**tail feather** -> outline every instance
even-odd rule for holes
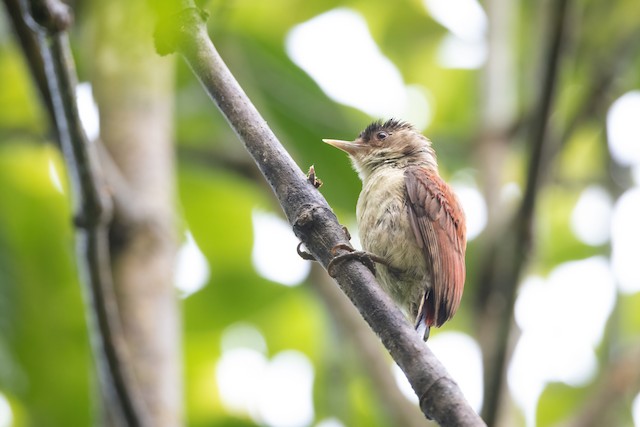
[[[425,342],[428,340],[430,332],[430,326],[427,317],[427,306],[426,302],[429,294],[429,289],[427,289],[424,295],[421,299],[421,302],[417,314],[415,324],[415,328],[418,334],[422,337]]]
[[[423,316],[416,323],[415,328],[417,333],[422,337],[425,342],[428,340],[430,333],[430,327],[427,325],[426,320]]]

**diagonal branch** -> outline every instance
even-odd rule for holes
[[[389,360],[377,337],[369,327],[352,303],[334,283],[321,267],[314,264],[310,276],[310,284],[322,300],[337,328],[344,332],[345,339],[350,341],[362,361],[361,365],[371,378],[372,385],[379,397],[381,403],[387,410],[395,424],[410,427],[425,426],[424,416],[417,407],[404,396],[396,383],[389,366]],[[179,149],[179,155],[190,162],[203,164],[209,167],[220,168],[248,179],[260,186],[268,189],[261,175],[251,160],[247,159],[234,159],[222,152],[190,147]]]
[[[66,31],[72,20],[70,10],[57,0],[31,0],[25,21],[32,22],[37,35],[60,141],[61,146],[71,182],[74,205],[79,269],[81,273],[81,282],[86,283],[86,295],[89,305],[87,309],[93,347],[98,367],[102,393],[109,407],[105,409],[113,425],[137,426],[146,424],[139,394],[135,391],[133,377],[127,366],[125,354],[126,350],[113,291],[109,260],[107,229],[112,213],[112,202],[106,193],[106,186],[99,167],[95,145],[89,144],[79,118],[75,94],[76,77]]]
[[[160,54],[180,53],[192,69],[251,154],[276,195],[295,233],[315,257],[325,268],[333,256],[330,251],[337,243],[347,243],[343,230],[325,199],[306,178],[276,137],[245,94],[222,60],[208,36],[206,29],[204,12],[196,8],[192,1],[184,0],[179,3],[182,9],[172,16],[167,16],[156,30],[156,46]],[[485,425],[470,407],[458,387],[391,300],[377,285],[371,272],[359,262],[348,262],[336,267],[338,284],[356,306],[404,372],[420,399],[420,406],[426,416],[434,419],[442,425],[471,426]]]

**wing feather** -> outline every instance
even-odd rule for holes
[[[419,317],[423,315],[428,326],[440,326],[454,315],[460,303],[465,279],[466,228],[464,215],[456,197],[448,185],[431,169],[424,167],[413,167],[405,171],[405,182],[407,194],[407,208],[411,225],[418,244],[422,249],[427,263],[431,281],[431,290],[425,293],[425,301],[420,305],[427,313],[417,313]]]

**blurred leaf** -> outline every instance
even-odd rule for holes
[[[589,126],[584,126],[577,131],[567,143],[560,155],[557,170],[559,179],[569,182],[582,182],[587,183],[595,181],[600,181],[605,178],[605,170],[607,154],[604,150],[607,147],[602,143],[603,131],[601,124],[593,124]]]
[[[216,384],[216,364],[221,354],[220,339],[226,328],[240,321],[254,325],[266,339],[269,357],[286,349],[299,349],[311,359],[315,370],[314,396],[316,420],[334,416],[347,425],[393,426],[379,403],[358,357],[307,286],[285,287],[261,277],[252,266],[253,228],[253,209],[281,212],[246,151],[186,65],[180,60],[176,78],[176,136],[179,158],[177,180],[184,222],[210,263],[211,277],[207,286],[184,300],[185,387],[188,423],[194,426],[254,426],[254,422],[226,414]],[[433,20],[420,0],[407,0],[393,3],[380,0],[305,2],[294,0],[227,2],[198,2],[212,14],[208,24],[214,43],[233,73],[303,171],[313,164],[324,185],[321,189],[343,223],[352,225],[361,184],[345,154],[322,143],[321,138],[353,139],[373,118],[333,101],[286,55],[285,40],[292,27],[337,7],[347,7],[363,15],[380,51],[398,67],[405,83],[425,89],[434,119],[425,132],[435,143],[443,176],[450,177],[462,169],[482,183],[476,143],[482,128],[485,70],[449,70],[438,63],[438,52],[449,31]],[[52,148],[14,139],[16,133],[39,136],[47,125],[16,42],[0,30],[0,136],[0,166],[0,390],[7,393],[18,413],[18,425],[87,425],[91,424],[90,367],[82,303],[74,263],[74,242],[68,199],[50,184],[49,160],[61,171],[59,155]],[[602,113],[596,112],[575,131],[544,179],[553,184],[543,190],[538,203],[534,230],[535,258],[530,268],[545,273],[564,261],[608,254],[608,248],[583,245],[571,232],[570,217],[583,187],[597,182],[608,188],[608,165]],[[581,107],[598,71],[614,65],[602,59],[637,27],[636,0],[601,1],[579,0],[573,4],[569,43],[563,59],[563,70],[553,116],[553,128],[563,132],[567,121]],[[548,30],[546,3],[524,2],[517,7],[513,28],[515,117],[529,114],[540,90],[541,48]],[[579,409],[587,390],[554,383],[545,389],[538,408],[540,426],[564,421]],[[92,77],[87,57],[93,53],[95,29],[86,17],[92,2],[79,2],[72,40],[82,81]],[[636,339],[640,331],[640,293],[620,297],[617,322],[611,322],[611,346]],[[499,185],[516,182],[522,190],[530,148],[523,137],[525,124],[505,151],[505,164]],[[602,111],[612,96],[639,86],[638,59],[636,54],[616,77],[616,89],[599,100]],[[459,312],[448,328],[467,332],[475,330],[472,300],[464,298]],[[467,252],[468,277],[477,272],[484,246],[472,241]],[[598,355],[602,360],[610,349],[603,345]]]
[[[74,263],[74,247],[68,200],[54,188],[48,174],[50,160],[60,166],[59,156],[50,146],[34,145],[28,141],[15,141],[0,147],[0,198],[3,202],[0,217],[1,253],[11,253],[7,276],[0,277],[0,295],[9,297],[10,304],[1,312],[3,341],[5,338],[12,360],[3,360],[3,369],[10,368],[10,375],[0,375],[1,387],[21,397],[28,412],[28,424],[42,426],[89,425],[91,404],[88,375],[91,370],[81,294]]]
[[[636,342],[640,337],[640,291],[629,295],[622,295],[618,300],[619,305],[618,310],[619,315],[618,324],[621,334],[625,341],[630,342]]]
[[[571,214],[576,203],[579,195],[575,190],[557,185],[550,185],[541,192],[538,213],[536,221],[536,230],[538,238],[536,251],[538,260],[538,266],[544,272],[548,272],[555,266],[566,261],[586,258],[600,253],[600,249],[588,246],[578,241],[572,232],[570,226]]]
[[[294,348],[312,356],[318,343],[318,336],[312,332],[319,328],[316,302],[309,299],[302,288],[290,288],[270,282],[257,274],[251,264],[251,254],[253,243],[251,213],[256,208],[264,209],[271,202],[256,185],[234,175],[212,170],[185,168],[180,171],[180,193],[185,217],[190,230],[211,265],[211,279],[205,288],[187,298],[184,305],[186,322],[185,339],[186,346],[188,411],[196,424],[210,422],[217,417],[221,408],[215,383],[215,363],[220,355],[220,334],[225,327],[240,321],[252,323],[263,333],[271,354],[286,349]]]
[[[217,171],[206,171],[202,169],[181,169],[179,177],[180,195],[186,221],[195,240],[209,262],[211,270],[211,280],[205,288],[188,299],[185,308],[188,322],[193,321],[192,326],[208,329],[212,327],[226,325],[253,312],[257,308],[269,303],[269,300],[282,292],[284,288],[272,284],[258,276],[251,266],[251,254],[253,242],[251,213],[254,208],[268,205],[269,201],[250,183],[234,176]]]
[[[546,386],[540,398],[537,411],[537,427],[554,426],[564,421],[568,421],[580,410],[588,395],[588,388],[574,388],[562,383],[553,383]]]
[[[372,402],[376,401],[377,397],[373,392],[370,379],[364,376],[356,376],[350,382],[348,390],[349,392],[349,407],[351,410],[352,422],[346,422],[345,425],[351,425],[360,424],[368,426],[379,426],[381,427],[389,425],[389,421],[384,412],[382,407],[378,406],[372,406]]]
[[[0,82],[2,82],[2,90],[0,90],[0,133],[5,129],[35,130],[39,133],[46,129],[47,123],[40,105],[37,95],[30,79],[29,74],[20,51],[13,45],[0,45]]]

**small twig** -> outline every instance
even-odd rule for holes
[[[319,189],[323,184],[322,180],[321,180],[316,176],[315,169],[314,165],[311,165],[307,174],[307,178],[310,183],[317,189]]]
[[[192,69],[251,154],[276,195],[295,233],[320,263],[326,267],[332,258],[330,249],[340,243],[346,243],[343,230],[326,201],[291,158],[233,77],[207,35],[204,13],[195,7],[193,1],[179,1],[182,10],[161,22],[156,33],[156,46],[160,54],[180,53]],[[336,268],[338,283],[382,341],[406,375],[420,399],[420,405],[424,414],[443,425],[472,426],[485,425],[468,404],[458,387],[391,300],[377,285],[374,277],[368,269],[359,263],[345,263]]]
[[[126,362],[126,351],[124,338],[119,321],[113,288],[109,262],[107,227],[112,214],[112,203],[106,192],[106,186],[102,177],[94,147],[88,142],[79,118],[75,95],[76,77],[67,37],[65,31],[72,21],[69,8],[57,0],[30,0],[29,17],[35,22],[34,29],[37,33],[56,122],[59,132],[60,143],[72,184],[79,264],[82,276],[80,281],[87,284],[89,327],[95,329],[91,334],[102,386],[101,391],[109,404],[108,415],[116,425],[136,426],[147,425],[139,394],[135,390],[135,382]]]

